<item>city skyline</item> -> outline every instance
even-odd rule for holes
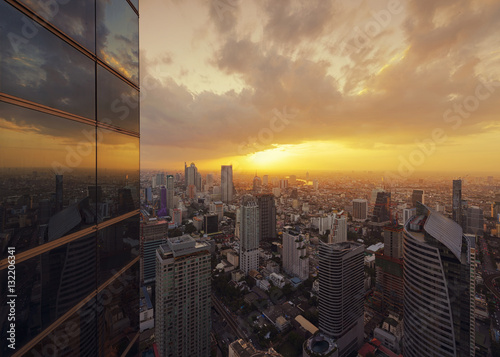
[[[328,2],[324,1],[303,3],[291,1],[281,4],[215,0],[204,2],[194,1],[180,2],[148,2],[141,5],[141,76],[143,80],[141,162],[144,169],[163,167],[179,167],[184,161],[195,160],[200,170],[214,170],[221,165],[233,165],[235,172],[239,169],[265,171],[290,169],[325,170],[381,170],[409,176],[421,171],[458,171],[461,164],[467,162],[469,171],[499,172],[491,163],[498,148],[499,123],[495,116],[499,109],[499,58],[496,20],[500,5],[492,1],[450,3],[383,1]]]

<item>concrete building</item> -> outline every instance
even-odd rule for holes
[[[405,357],[442,356],[474,356],[475,346],[474,298],[475,294],[474,268],[475,254],[475,236],[464,235],[460,225],[423,205],[418,204],[416,216],[404,225],[404,331],[403,344]]]
[[[422,190],[415,189],[414,191],[413,189],[411,200],[411,207],[414,208],[416,207],[417,202],[419,202],[423,204],[425,203],[424,200],[424,191]]]
[[[291,275],[295,276],[302,280],[306,280],[309,276],[309,260],[305,243],[304,235],[300,234],[296,231],[288,228],[283,234],[283,249],[282,258],[284,271]]]
[[[463,180],[459,179],[457,180],[453,180],[452,197],[452,219],[461,226],[462,226],[462,181]]]
[[[324,335],[335,340],[338,347],[338,356],[344,357],[361,348],[364,336],[364,258],[364,246],[358,243],[351,242],[335,243],[328,243],[320,242],[319,251],[319,328]]]
[[[475,206],[471,206],[466,209],[465,214],[465,233],[469,234],[478,235],[483,235],[484,231],[484,222],[483,211],[479,207]]]
[[[174,238],[169,238],[166,243],[159,247],[156,254],[156,273],[157,277],[156,304],[156,319],[155,336],[160,354],[165,357],[172,356],[180,357],[187,356],[210,356],[211,306],[210,257],[209,244],[197,242],[188,235]]]
[[[227,203],[231,203],[233,199],[233,174],[232,165],[221,165],[221,196],[222,202]]]
[[[259,216],[259,208],[254,197],[247,195],[243,197],[240,209],[240,269],[247,274],[248,274],[250,270],[258,270],[259,264],[259,228],[260,223]]]
[[[276,208],[274,196],[273,194],[261,194],[257,196],[257,202],[259,209],[259,216],[260,224],[259,237],[260,241],[270,241],[276,239]]]
[[[168,222],[164,220],[158,220],[155,218],[141,222],[141,227],[140,252],[141,256],[140,263],[140,278],[141,284],[148,284],[155,281],[156,261],[156,249],[164,242],[167,237],[168,227]]]
[[[353,220],[358,221],[365,221],[368,217],[368,204],[367,200],[363,199],[355,199],[352,201],[353,207]]]

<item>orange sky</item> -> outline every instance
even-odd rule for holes
[[[248,170],[385,170],[406,178],[419,171],[499,172],[498,161],[500,125],[500,3],[496,1],[377,1],[293,1],[189,0],[185,1],[150,1],[141,3],[140,31],[141,59],[141,166],[145,169],[182,169],[184,161],[193,162],[201,169],[216,170],[223,164],[232,164]]]

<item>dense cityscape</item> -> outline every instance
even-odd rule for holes
[[[491,0],[434,1],[430,0],[274,0],[251,1],[227,0],[0,0],[0,356],[11,357],[438,357],[500,357],[500,140],[500,99],[499,2]]]

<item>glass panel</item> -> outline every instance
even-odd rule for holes
[[[139,139],[134,137],[99,128],[97,134],[98,147],[97,152],[97,166],[98,202],[98,221],[101,221],[124,214],[139,208]]]
[[[131,261],[139,255],[139,215],[135,216],[106,228],[99,230],[98,237],[99,263],[99,280],[98,284],[101,285],[110,278]]]
[[[52,357],[95,356],[99,355],[97,332],[97,298],[93,298],[72,316],[66,320],[32,349],[26,356],[41,357]]]
[[[135,7],[138,11],[139,9],[139,0],[131,0],[131,2]]]
[[[133,88],[116,76],[100,66],[98,66],[97,80],[98,82],[97,96],[98,100],[98,121],[117,126],[132,131],[139,132],[139,104],[138,91]]]
[[[10,5],[1,0],[0,5],[0,64],[0,91],[18,97],[51,107],[89,118],[95,119],[95,65],[93,61],[51,33],[19,13]]]
[[[95,53],[95,1],[90,0],[80,1],[57,1],[21,0],[19,1],[35,12],[45,20],[53,25],[91,52]]]
[[[138,27],[138,17],[126,1],[122,0],[97,0],[97,42],[96,44],[98,57],[133,82],[138,85],[138,76],[139,72],[138,63],[139,44]]]
[[[0,200],[0,258],[6,258],[6,247],[11,246],[16,248],[16,254],[44,243],[52,241],[91,225],[95,223],[96,197],[95,182],[95,127],[16,106],[4,102],[0,102]]]
[[[16,346],[20,347],[43,330],[96,289],[96,269],[97,265],[95,252],[96,244],[95,235],[89,235],[23,262],[15,264],[15,295],[15,312]],[[4,284],[7,280],[8,270],[1,270],[0,274],[2,283],[2,290],[0,294],[2,302],[2,307],[7,306],[8,298]],[[0,320],[1,326],[8,326],[7,314],[0,314]],[[2,329],[1,341],[6,341],[7,329]],[[2,352],[6,353],[7,349],[6,344],[2,343]]]
[[[98,294],[99,322],[99,333],[100,343],[103,349],[101,355],[108,357],[120,357],[139,331],[139,263],[137,262],[104,290]],[[134,356],[138,355],[138,339],[127,355]]]

